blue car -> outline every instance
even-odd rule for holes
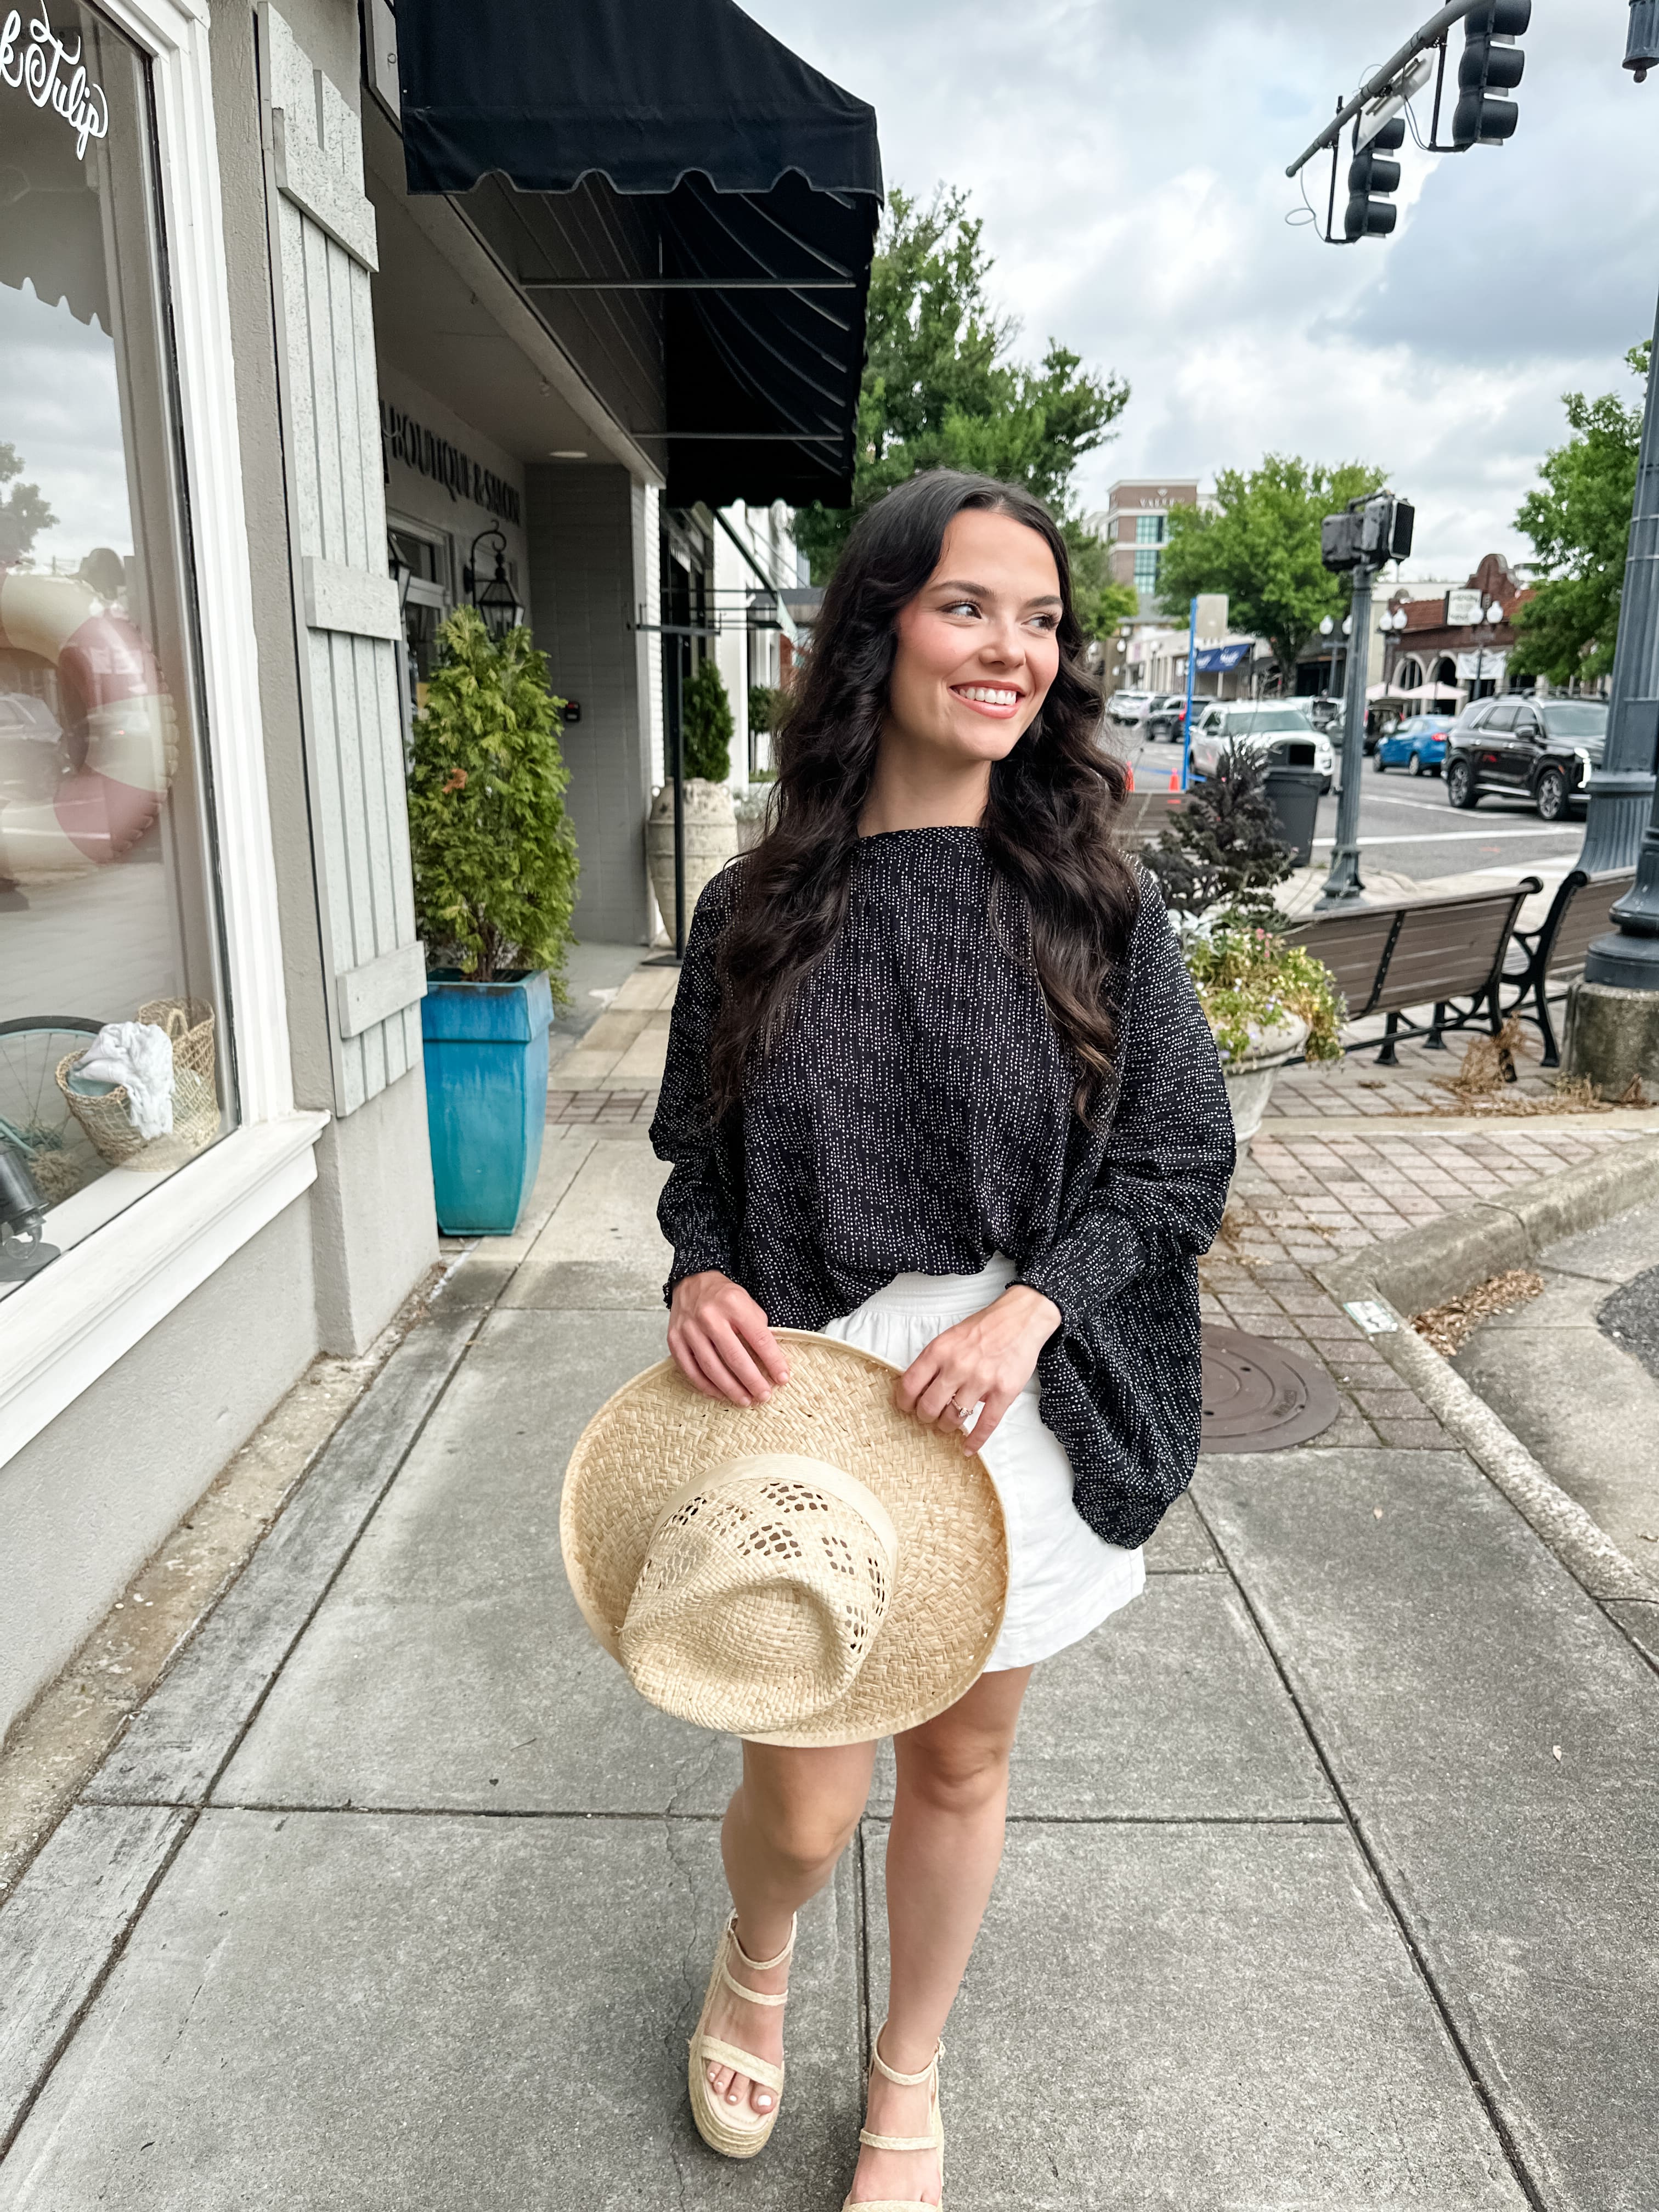
[[[1413,775],[1441,773],[1447,750],[1447,733],[1452,725],[1450,716],[1425,714],[1408,717],[1391,734],[1379,740],[1372,755],[1372,766],[1379,774],[1392,767],[1406,767]]]

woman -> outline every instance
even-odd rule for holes
[[[940,471],[896,489],[859,520],[832,583],[780,745],[774,813],[763,843],[705,889],[690,930],[653,1144],[672,1164],[659,1215],[673,1248],[669,1349],[694,1387],[744,1407],[787,1381],[775,1325],[836,1334],[895,1364],[898,1405],[982,1454],[1003,1501],[1011,1568],[1005,1625],[982,1676],[948,1712],[895,1740],[898,1782],[885,1865],[891,1978],[849,2206],[941,2203],[936,2051],[1000,1861],[1011,1745],[1032,1667],[1095,1627],[1142,1588],[1141,1545],[1192,1474],[1200,1419],[1196,1259],[1217,1231],[1234,1155],[1217,1056],[1153,885],[1112,842],[1125,771],[1098,748],[1099,695],[1085,671],[1063,538],[1043,507],[1023,490]],[[693,2113],[716,2148],[750,2155],[770,2133],[781,2087],[782,2022],[795,1911],[827,1881],[865,1807],[874,1746],[793,1750],[749,1743],[721,1837],[734,1910],[694,2044]]]

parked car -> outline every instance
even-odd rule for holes
[[[1331,790],[1335,759],[1329,739],[1316,729],[1304,708],[1297,703],[1278,702],[1267,704],[1211,703],[1194,727],[1189,750],[1189,773],[1200,779],[1211,774],[1229,743],[1240,743],[1266,754],[1273,762],[1316,767],[1322,775],[1322,792]]]
[[[1120,690],[1110,696],[1107,706],[1108,719],[1122,725],[1137,726],[1144,722],[1150,707],[1157,695],[1146,690]]]
[[[1608,709],[1603,702],[1562,697],[1536,701],[1525,695],[1513,694],[1474,703],[1457,717],[1449,732],[1444,770],[1447,796],[1453,807],[1471,809],[1487,794],[1527,799],[1547,823],[1565,819],[1581,798],[1591,770],[1602,762]]]
[[[64,733],[49,706],[43,700],[21,691],[0,693],[0,805],[8,800],[19,804],[51,799],[64,771]]]
[[[1149,741],[1170,740],[1179,743],[1183,739],[1186,713],[1185,693],[1167,693],[1155,696],[1145,718],[1146,734]],[[1196,697],[1194,702],[1195,713],[1208,702]]]
[[[1397,724],[1389,733],[1378,738],[1372,753],[1373,768],[1380,774],[1393,767],[1406,767],[1413,776],[1440,773],[1445,757],[1452,717],[1440,715],[1411,715]]]

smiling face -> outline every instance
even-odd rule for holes
[[[1042,535],[1005,513],[967,509],[951,519],[932,578],[897,617],[896,649],[883,741],[884,753],[902,752],[908,774],[956,778],[978,765],[985,770],[1008,754],[1034,720],[1058,671],[1060,652],[1057,629],[1063,608],[1055,561]]]

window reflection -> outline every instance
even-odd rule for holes
[[[137,51],[89,8],[22,21],[0,1],[0,1294],[193,1157],[234,1121],[231,1062],[221,987],[165,305],[149,153],[148,70]],[[102,1030],[96,1075],[76,1066]],[[45,1220],[21,1223],[32,1188]]]

